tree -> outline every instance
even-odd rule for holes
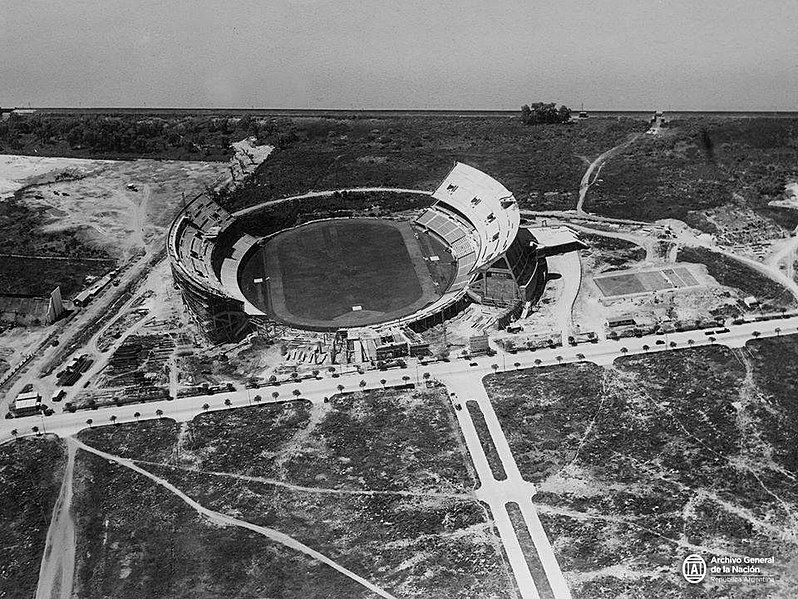
[[[367,382],[365,380],[361,380],[359,383],[359,385],[361,388],[365,388],[367,386]]]
[[[343,384],[339,384],[338,386],[337,384],[337,388],[339,392],[343,392],[345,388]]]
[[[112,423],[116,423],[117,419],[117,416],[115,415],[111,415],[109,419]]]
[[[319,376],[320,372],[318,369],[314,369],[312,372],[314,378]]]
[[[695,340],[693,338],[689,338],[687,342],[689,346],[690,344],[691,346],[695,344]]]
[[[91,427],[93,423],[93,419],[90,418],[86,420],[86,424],[90,427]]]
[[[757,338],[761,336],[761,332],[758,331],[754,331],[751,333],[753,337]]]
[[[424,378],[422,379],[428,380],[431,378],[431,374],[428,372],[424,372],[422,376]]]
[[[39,434],[39,428],[38,426],[34,426],[31,428],[32,432]]]
[[[581,361],[581,360],[585,360],[586,357],[585,354],[581,353],[577,353],[576,355],[577,359]]]
[[[540,366],[542,364],[542,360],[538,358],[534,360],[534,364],[537,366]]]
[[[208,405],[210,404],[207,403],[203,404],[202,408],[204,411],[208,411],[210,406]]]
[[[669,347],[671,348],[675,348],[677,345],[678,344],[674,341],[670,341],[669,343]]]
[[[514,366],[516,369],[520,368],[521,364],[520,362],[516,362],[515,361]]]
[[[262,396],[258,394],[256,394],[253,399],[256,403],[260,402],[262,400]]]
[[[141,415],[138,411],[134,413],[134,418],[139,419]]]
[[[559,362],[557,363],[562,363],[563,359],[564,359],[563,356],[559,355],[554,358]]]
[[[10,432],[13,437],[16,438],[18,437],[18,430],[15,428],[10,431]]]
[[[495,372],[498,371],[499,367],[498,364],[495,363],[491,365],[491,367]]]
[[[781,328],[780,327],[776,327],[774,330],[774,331],[778,337],[779,336],[781,332]]]
[[[624,354],[628,353],[628,348],[624,347],[621,347],[620,350],[621,353]]]
[[[299,389],[294,389],[293,392],[292,392],[295,397],[300,397],[302,393],[301,392]]]
[[[155,415],[159,417],[159,418],[163,416],[163,410],[159,409],[157,409],[155,413],[157,414]]]
[[[226,398],[224,401],[224,405],[231,408],[232,402],[230,398]]]
[[[530,106],[525,104],[521,109],[521,119],[523,124],[528,125],[550,124],[565,123],[569,121],[571,116],[571,110],[564,105],[558,106],[554,103],[535,102]]]
[[[331,366],[327,369],[330,373],[334,373],[336,370],[334,366]]]
[[[270,394],[275,401],[279,396],[279,392],[275,391]]]
[[[643,350],[645,351],[649,351],[650,347],[649,345],[645,344],[642,347]]]
[[[407,375],[403,375],[405,376],[402,376],[402,380],[406,383],[409,382],[411,377]]]
[[[381,379],[380,382],[380,383],[384,388],[388,380],[385,379]]]

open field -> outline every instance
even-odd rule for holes
[[[409,224],[371,219],[343,219],[312,223],[280,234],[251,256],[241,276],[245,283],[244,290],[255,304],[265,310],[271,309],[282,320],[301,324],[321,322],[333,327],[339,324],[368,324],[401,316],[437,299],[445,289],[436,289]],[[268,279],[268,302],[261,301],[261,283],[254,282],[256,278]]]
[[[601,272],[607,270],[612,270],[628,268],[646,258],[646,249],[630,241],[579,231],[579,237],[590,246],[590,250],[581,252],[580,257],[584,260],[591,259],[591,272]]]
[[[112,269],[115,263],[113,260],[103,261],[74,259],[60,260],[44,258],[28,258],[0,256],[0,294],[21,294],[47,296],[56,286],[60,286],[62,297],[69,300],[86,285],[86,277],[99,278]]]
[[[772,201],[782,198],[787,178],[795,175],[795,166],[798,162],[798,121],[794,118],[771,118],[733,119],[708,116],[693,116],[672,121],[670,128],[661,135],[644,137],[607,162],[601,173],[603,182],[590,188],[585,209],[601,215],[650,221],[665,218],[680,219],[695,227],[712,232],[715,227],[700,214],[702,210],[718,207],[733,201],[733,195],[738,194],[749,208],[789,230],[798,225],[798,211],[767,205]]]
[[[363,119],[275,118],[275,134],[268,138],[278,149],[258,171],[252,184],[229,198],[228,207],[241,208],[272,198],[283,197],[308,191],[366,186],[383,186],[431,189],[443,178],[457,159],[489,173],[514,192],[522,205],[539,208],[574,208],[580,180],[586,164],[582,157],[594,157],[620,142],[631,132],[643,130],[646,124],[642,120],[622,119],[594,119],[571,126],[551,125],[528,127],[514,118],[418,118],[397,116]],[[547,192],[563,192],[548,200],[542,195]]]
[[[595,277],[592,279],[606,297],[612,297],[642,293],[684,288],[697,286],[699,284],[686,266],[669,266],[660,268],[628,272],[615,272]]]
[[[683,247],[678,250],[678,261],[704,264],[707,268],[708,274],[712,276],[719,284],[739,290],[741,297],[752,295],[761,302],[776,307],[786,307],[794,305],[795,300],[789,291],[768,277],[734,259],[717,252],[702,248]]]
[[[419,392],[368,392],[335,397],[321,406],[298,400],[232,411],[209,412],[182,426],[168,420],[83,430],[79,438],[94,448],[139,461],[138,465],[162,480],[169,482],[208,509],[284,533],[400,597],[515,597],[502,551],[487,510],[469,494],[477,482],[444,391],[434,390]],[[77,509],[79,529],[79,598],[99,592],[123,598],[146,587],[149,597],[185,596],[212,597],[222,592],[243,597],[299,597],[293,590],[303,579],[307,597],[372,597],[368,592],[335,572],[257,537],[234,535],[233,529],[209,527],[182,503],[142,475],[80,451],[81,473]],[[229,571],[221,576],[217,565],[226,560]],[[197,544],[197,552],[188,552],[191,543]]]
[[[59,492],[64,467],[65,455],[62,442],[53,437],[39,438],[25,438],[0,446],[0,528],[3,540],[0,544],[0,596],[4,599],[27,599],[34,596],[38,581],[39,568],[43,553],[52,510]]]
[[[683,597],[687,587],[678,570],[686,554],[774,556],[776,562],[765,571],[781,577],[771,584],[734,586],[748,597],[788,597],[798,557],[798,524],[794,516],[798,501],[793,452],[786,443],[795,441],[790,384],[760,384],[759,379],[773,376],[778,367],[771,358],[782,351],[781,365],[790,361],[798,346],[798,338],[790,338],[751,342],[745,351],[713,347],[618,359],[611,368],[580,364],[489,376],[485,383],[524,477],[536,483],[538,510],[576,597]],[[728,597],[730,584],[714,579],[711,585],[703,584],[701,597]]]
[[[81,451],[78,455],[74,512],[77,530],[77,564],[75,596],[79,599],[101,596],[136,599],[236,597],[249,598],[269,597],[319,599],[333,596],[374,597],[353,581],[303,555],[250,531],[231,526],[222,526],[201,516],[173,494],[141,475],[93,455]]]

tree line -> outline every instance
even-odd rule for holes
[[[565,123],[570,121],[571,116],[571,110],[567,107],[563,105],[558,106],[554,103],[549,103],[537,102],[530,105],[523,105],[521,109],[521,121],[526,125],[549,124]]]

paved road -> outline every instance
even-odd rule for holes
[[[180,421],[187,421],[206,410],[235,409],[255,405],[254,395],[262,395],[261,403],[272,403],[301,397],[318,403],[342,391],[380,388],[424,381],[424,373],[443,382],[458,401],[475,400],[481,410],[506,474],[506,479],[498,480],[494,477],[470,414],[465,407],[455,412],[480,480],[476,496],[488,504],[523,599],[539,599],[541,595],[558,599],[570,599],[570,592],[531,499],[535,492],[534,485],[523,480],[497,417],[482,384],[482,377],[493,371],[530,367],[584,359],[606,365],[621,355],[672,350],[671,342],[678,348],[705,345],[716,343],[734,347],[743,346],[756,330],[762,337],[798,332],[798,315],[791,318],[732,326],[728,333],[717,333],[713,338],[700,331],[683,332],[660,336],[653,335],[616,341],[608,340],[593,344],[479,358],[472,361],[458,360],[387,372],[369,371],[362,375],[354,373],[301,381],[257,390],[242,390],[211,395],[71,413],[63,413],[48,417],[38,416],[3,421],[0,425],[0,442],[13,438],[12,429],[19,434],[34,434],[33,426],[42,431],[68,437],[89,426],[86,419],[91,419],[93,425],[110,424],[112,418],[117,422],[132,422],[142,418],[168,417]],[[537,581],[528,564],[506,506],[509,501],[517,503],[534,544],[543,572],[537,571]],[[224,521],[227,525],[252,526],[240,521]],[[270,536],[281,533],[266,529],[255,531]],[[224,516],[208,512],[208,517],[218,518]],[[286,537],[286,545],[294,542]],[[275,389],[279,396],[271,396]],[[328,559],[314,554],[317,559]]]
[[[502,354],[492,357],[483,356],[471,361],[460,359],[389,372],[369,371],[362,375],[353,372],[333,379],[325,370],[324,377],[255,390],[242,390],[180,399],[128,405],[121,407],[105,407],[94,410],[55,414],[49,417],[35,416],[0,421],[0,442],[12,439],[11,431],[16,429],[20,435],[32,434],[31,426],[63,436],[69,436],[87,427],[86,420],[90,417],[95,425],[109,423],[112,415],[117,417],[117,422],[132,422],[138,419],[157,418],[156,410],[161,410],[163,416],[186,422],[204,411],[203,405],[207,403],[210,409],[228,409],[224,402],[229,399],[232,407],[245,407],[254,404],[253,398],[257,393],[263,397],[262,403],[294,399],[293,391],[298,390],[303,398],[319,403],[339,392],[338,385],[343,385],[345,391],[358,391],[360,380],[366,380],[368,390],[381,388],[380,380],[384,378],[389,386],[404,384],[403,376],[409,376],[412,382],[421,382],[421,375],[426,371],[435,379],[470,371],[484,375],[496,370],[514,369],[516,361],[523,368],[583,360],[609,365],[613,360],[626,354],[653,353],[688,347],[690,339],[695,346],[711,344],[710,338],[701,331],[687,331],[661,335],[649,335],[638,338],[628,338],[616,341],[606,340],[598,343],[512,354]],[[740,348],[757,331],[764,337],[798,332],[798,315],[785,319],[729,326],[730,332],[714,335],[717,344]],[[276,390],[280,396],[275,400],[270,396]],[[669,347],[669,343],[676,343],[676,348]]]

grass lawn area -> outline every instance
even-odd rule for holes
[[[408,315],[435,301],[446,288],[446,284],[435,284],[435,280],[449,279],[451,268],[429,269],[423,254],[431,248],[421,246],[409,221],[394,222],[372,218],[352,219],[338,218],[333,220],[315,221],[281,233],[253,252],[245,261],[239,275],[240,288],[253,304],[272,314],[279,320],[304,328],[334,330],[343,326],[365,326]]]
[[[287,310],[293,314],[306,317],[332,319],[341,314],[351,311],[353,306],[360,305],[365,309],[390,312],[416,300],[421,294],[421,288],[401,233],[394,227],[375,221],[338,220],[308,225],[278,237],[272,250],[278,256]]]

